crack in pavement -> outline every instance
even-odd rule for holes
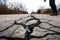
[[[23,23],[18,23],[16,22],[22,20],[22,18],[18,20],[14,21],[14,23],[10,26],[9,26],[3,30],[0,31],[0,33],[5,31],[11,27],[13,27],[15,25],[22,25],[26,30],[26,27],[29,27],[27,28],[31,31],[29,32],[27,29],[26,31],[25,36],[26,37],[22,39],[20,38],[16,38],[3,36],[0,36],[0,39],[3,38],[10,40],[11,39],[16,39],[20,40],[18,39],[25,40],[23,39],[28,40],[30,40],[32,38],[43,38],[49,35],[60,35],[60,32],[54,31],[55,30],[50,30],[50,28],[52,28],[51,26],[49,29],[45,28],[38,26],[42,23],[46,23],[56,28],[60,29],[60,27],[54,25],[47,22],[43,22],[39,21],[42,20],[31,15],[29,16],[33,18],[30,19],[25,21],[27,23],[29,21],[34,20],[38,21],[36,23],[29,25],[27,25]],[[35,27],[38,27],[46,30],[54,32],[55,33],[47,33],[43,36],[34,36],[30,35],[33,31],[34,26]]]

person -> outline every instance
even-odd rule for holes
[[[54,13],[49,15],[53,16],[58,16],[58,13],[57,8],[55,2],[55,0],[49,0],[49,4],[53,12]],[[43,1],[46,2],[46,0]]]

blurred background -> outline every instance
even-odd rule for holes
[[[26,14],[30,13],[35,14],[48,14],[52,13],[52,11],[49,5],[49,0],[47,0],[45,3],[44,0],[0,0],[0,14]],[[55,1],[57,8],[59,15],[60,13],[60,0],[55,0]]]

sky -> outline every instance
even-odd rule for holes
[[[7,3],[8,5],[10,3],[16,5],[15,3],[19,4],[20,3],[21,3],[26,7],[28,12],[31,13],[32,11],[36,11],[35,12],[39,9],[43,9],[50,8],[49,4],[49,0],[47,0],[45,3],[44,0],[8,0]],[[60,7],[58,5],[60,4],[60,0],[55,0],[55,2],[58,8]]]

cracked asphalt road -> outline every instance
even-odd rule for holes
[[[21,39],[22,40],[26,40],[23,38],[25,38],[26,29],[28,30],[29,31],[27,28],[25,29],[24,28],[23,26],[18,23],[22,23],[28,25],[33,24],[37,22],[35,19],[33,19],[33,17],[31,17],[27,14],[18,14],[20,15],[14,14],[16,15],[0,15],[0,40],[5,40],[5,39],[9,40],[14,40],[12,39],[17,40],[15,39],[20,40]],[[31,36],[30,39],[31,40],[60,40],[60,15],[58,16],[50,16],[46,14],[32,14],[35,18],[40,19],[40,23],[41,22],[38,26],[33,28],[33,32],[29,35]],[[19,24],[17,25],[16,23],[15,25],[15,21]],[[29,21],[29,19],[31,19],[32,18],[33,20]],[[26,21],[26,20],[28,20],[27,24]],[[7,27],[7,31],[6,29]],[[4,31],[4,29],[5,29],[5,30]],[[4,39],[3,39],[3,38],[4,38]]]

